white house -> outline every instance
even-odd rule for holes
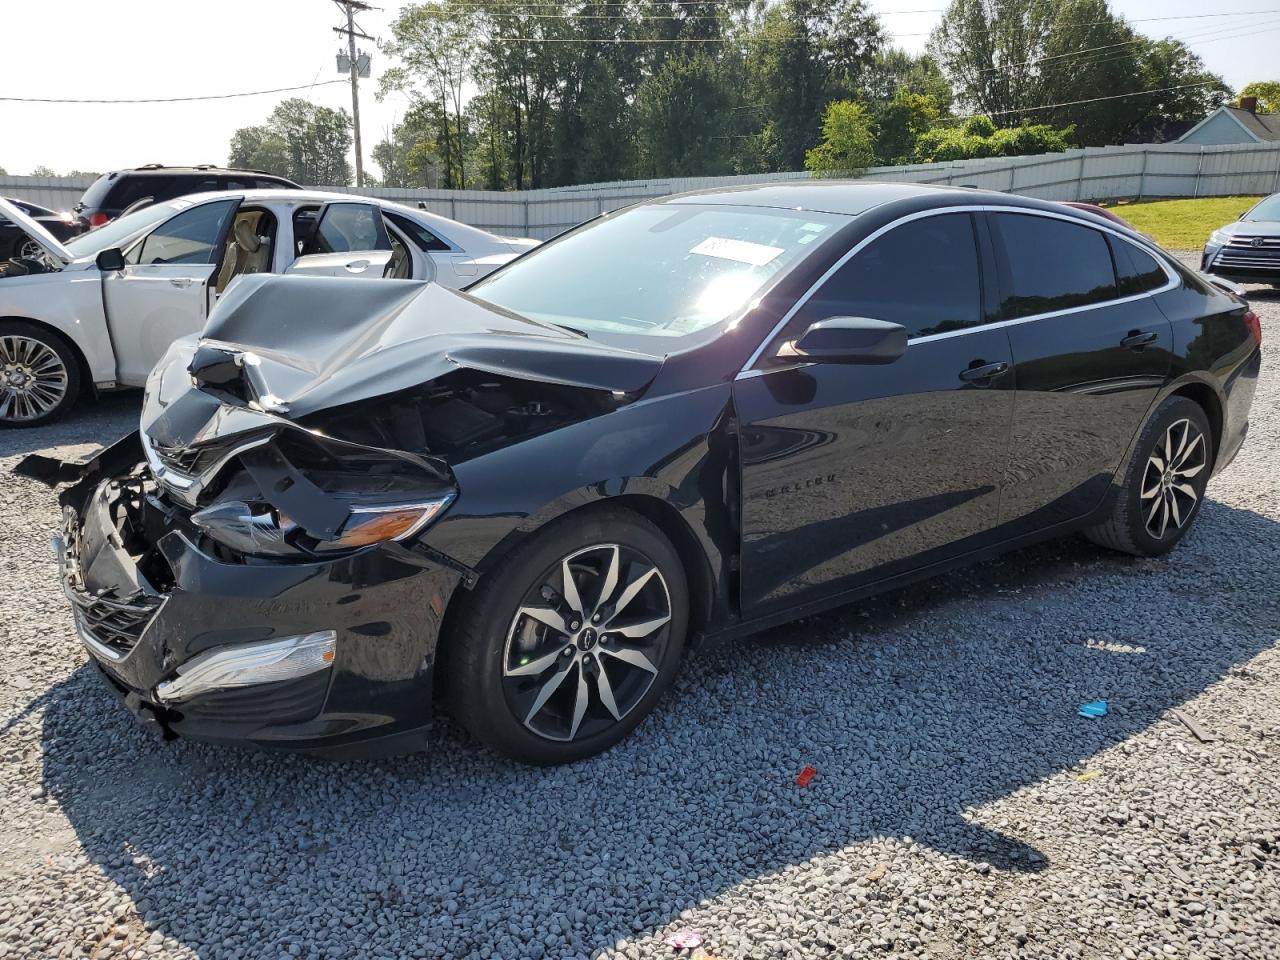
[[[1242,97],[1239,107],[1221,106],[1174,142],[1200,145],[1280,142],[1280,113],[1262,114],[1256,112],[1257,102],[1256,97]]]

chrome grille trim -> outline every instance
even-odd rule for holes
[[[220,449],[198,448],[180,448],[183,455],[195,449],[195,456],[170,455],[171,462],[191,462],[199,468],[196,473],[187,473],[172,466],[158,451],[144,429],[140,434],[142,448],[154,479],[177,500],[188,507],[194,507],[200,494],[232,458],[248,450],[270,442],[271,436],[262,436]],[[201,454],[211,454],[203,464],[200,459]]]
[[[122,598],[107,594],[95,595],[86,591],[80,578],[79,563],[79,534],[78,521],[72,513],[64,518],[62,539],[55,538],[55,546],[60,564],[62,589],[72,605],[77,632],[81,640],[97,657],[114,662],[120,661],[131,653],[164,604],[166,598],[141,592],[130,597]]]

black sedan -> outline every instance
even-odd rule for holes
[[[67,240],[85,231],[86,224],[70,213],[59,213],[39,205],[14,198],[6,198],[29,216],[36,220],[58,240]],[[27,235],[23,229],[0,214],[0,263],[18,257],[38,259],[42,252],[41,247]]]
[[[1112,549],[1149,557],[1175,547],[1198,517],[1208,482],[1241,448],[1260,363],[1260,323],[1242,299],[1206,283],[1139,235],[1081,210],[1001,194],[896,183],[762,185],[664,198],[601,217],[522,257],[463,292],[409,282],[246,276],[222,298],[202,337],[176,342],[149,380],[140,430],[82,465],[28,457],[18,471],[66,488],[61,574],[82,638],[107,685],[142,720],[165,734],[340,754],[420,748],[438,696],[480,741],[518,760],[549,764],[589,756],[620,740],[654,707],[692,644],[733,639],[1013,547],[1078,531]]]

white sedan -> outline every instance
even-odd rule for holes
[[[449,287],[463,287],[536,245],[538,241],[498,236],[424,211],[373,198],[299,190],[250,190],[196,194],[146,207],[63,243],[0,197],[0,212],[22,227],[45,251],[41,258],[11,260],[0,268],[0,426],[32,426],[64,414],[87,387],[97,391],[144,385],[148,373],[174,339],[199,331],[217,298],[237,276],[249,273],[275,273],[435,281]]]

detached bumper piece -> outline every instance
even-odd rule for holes
[[[431,711],[431,679],[441,618],[449,597],[464,575],[455,565],[438,563],[400,544],[374,545],[337,558],[289,562],[234,556],[207,540],[186,511],[167,501],[140,457],[110,477],[96,467],[62,494],[65,527],[55,542],[63,588],[72,605],[77,631],[110,689],[142,722],[163,734],[348,757],[417,750],[425,746]],[[76,480],[70,469],[46,463],[34,467],[63,481]],[[108,449],[94,461],[121,465]]]

